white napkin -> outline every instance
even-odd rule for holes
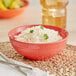
[[[32,68],[32,70],[27,69],[23,68],[20,68],[21,70],[27,74],[27,75],[28,76],[56,76],[52,74],[50,75],[49,72],[46,72],[41,70],[37,68],[35,68],[29,65],[25,64],[21,62],[16,61],[11,59],[9,59],[10,62],[24,66]],[[8,65],[4,64],[1,64],[0,62],[0,75],[3,76],[26,76],[26,75],[20,74],[22,73],[18,71],[17,72],[18,68],[14,68]],[[0,60],[5,60],[1,57],[0,55]],[[0,52],[0,54],[1,54],[1,53]]]

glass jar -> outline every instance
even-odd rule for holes
[[[45,25],[52,25],[57,26],[63,28],[67,27],[66,26],[66,20],[67,12],[66,7],[68,3],[68,0],[40,0],[40,2],[42,6],[42,24]]]

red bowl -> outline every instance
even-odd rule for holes
[[[26,0],[22,0],[24,1],[26,5],[20,8],[14,9],[2,10],[0,10],[0,17],[1,19],[10,18],[20,15],[24,10],[25,12],[25,10],[29,4],[30,3]]]
[[[27,28],[29,28],[35,26],[40,26],[38,25],[31,25],[27,26],[20,26],[10,31],[8,35],[9,35],[10,41],[13,47],[18,53],[27,58],[33,60],[37,60],[35,61],[40,60],[46,60],[51,58],[61,52],[64,48],[66,44],[68,37],[68,32],[65,30],[61,28],[54,26],[43,25],[44,27],[58,31],[61,36],[62,36],[62,40],[56,41],[58,42],[48,43],[40,43],[42,44],[36,43],[30,43],[22,42],[15,40],[14,36],[20,34],[21,32],[22,31],[26,29]]]

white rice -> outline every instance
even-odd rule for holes
[[[63,38],[59,35],[58,31],[57,31],[43,27],[44,26],[37,26],[29,28],[28,28],[20,33],[19,35],[15,36],[15,40],[21,41],[22,42],[35,43],[46,43],[55,42],[61,40]]]

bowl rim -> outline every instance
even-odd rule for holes
[[[25,1],[23,2],[27,4],[22,7],[13,9],[12,9],[0,10],[0,13],[2,11],[6,12],[7,11],[19,10],[24,8],[28,6],[29,6],[29,2],[27,0],[23,0],[21,1]]]
[[[26,26],[28,29],[28,26],[32,26],[30,27],[37,26],[41,26],[39,25],[45,26],[49,26],[49,25],[37,24],[33,24],[35,25],[30,25],[19,26],[15,28],[8,32],[9,39],[19,43],[26,44],[39,45],[40,45],[53,44],[54,44],[58,43],[63,42],[68,39],[69,34],[68,31],[62,28],[56,26],[50,25],[52,27],[58,28],[65,31],[67,34],[67,36],[66,37],[61,39],[61,40],[54,42],[42,43],[31,43],[18,41],[14,39],[13,39],[9,36],[12,36],[10,34],[13,30],[18,28],[21,27],[25,27]]]

